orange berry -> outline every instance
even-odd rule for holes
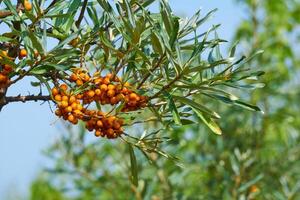
[[[94,82],[97,86],[98,85],[102,82],[102,78],[98,78],[94,80]]]
[[[116,119],[116,117],[114,116],[109,116],[107,120],[108,120],[108,123],[111,127]]]
[[[117,122],[115,121],[113,124],[113,128],[117,130],[122,126]]]
[[[95,92],[93,90],[89,90],[87,94],[89,98],[90,97],[91,98],[95,96]]]
[[[115,90],[116,86],[115,88],[115,85],[109,84],[107,88],[109,89],[107,90]]]
[[[62,96],[62,101],[67,101],[67,103],[69,99],[68,96]]]
[[[75,125],[78,123],[78,119],[76,118],[74,118],[74,119],[71,123]]]
[[[88,81],[90,80],[90,76],[87,74],[86,73],[83,79],[83,80],[87,82]]]
[[[21,49],[19,53],[19,57],[22,58],[26,57],[27,55],[27,50],[25,49]]]
[[[69,104],[70,102],[71,104],[75,102],[76,102],[76,97],[74,96],[70,96],[69,100]]]
[[[129,91],[125,86],[123,89],[122,87],[121,93],[126,94],[130,93],[129,92]]]
[[[99,116],[103,116],[105,114],[101,111],[97,111],[97,115]]]
[[[66,101],[62,101],[60,105],[63,109],[64,108],[68,107],[68,102]]]
[[[137,94],[133,93],[132,92],[129,96],[129,99],[132,100],[136,100],[137,98]]]
[[[66,91],[68,88],[68,86],[67,85],[63,83],[63,85],[62,83],[59,87],[62,91]]]
[[[81,104],[77,104],[77,110],[81,111],[82,109],[83,111],[83,108]]]
[[[103,122],[100,120],[97,121],[97,126],[99,127],[103,127]]]
[[[110,73],[109,72],[106,76],[106,78],[111,79],[113,75]]]
[[[77,75],[73,73],[72,73],[70,77],[70,80],[76,82],[78,79]]]
[[[106,91],[107,89],[107,85],[106,84],[102,84],[100,87],[101,91]]]
[[[73,110],[77,109],[77,103],[75,102],[74,101],[71,105],[72,109],[75,109]]]
[[[57,88],[53,88],[51,92],[53,96],[57,96],[55,95],[59,94],[59,90]]]
[[[61,111],[62,110],[58,109],[55,111],[55,115],[59,117],[63,116],[62,115]]]
[[[70,106],[69,106],[65,108],[65,111],[68,112],[72,112],[73,108]]]
[[[74,115],[70,114],[68,117],[68,121],[71,122],[73,122],[75,118]]]
[[[55,94],[54,100],[57,101],[61,101],[62,99],[61,95],[57,94],[56,96]]]
[[[112,128],[108,128],[110,129],[107,129],[107,134],[109,138],[114,137],[115,136],[114,131]]]
[[[81,94],[77,94],[76,97],[78,99],[82,99],[83,97],[83,95]]]
[[[78,117],[82,115],[82,112],[80,110],[76,110],[72,109],[74,110],[73,113],[76,117]]]
[[[98,137],[102,136],[102,135],[101,131],[97,130],[96,132],[95,130],[95,136]]]
[[[24,7],[26,11],[31,11],[32,9],[32,5],[28,0],[24,0]]]
[[[0,83],[6,83],[8,79],[6,75],[5,77],[4,75],[0,73]]]
[[[110,79],[106,77],[106,78],[103,79],[102,83],[108,85],[110,83]]]
[[[108,90],[107,92],[107,96],[110,97],[116,96],[115,95],[115,91],[113,90]]]
[[[99,96],[101,95],[101,90],[100,89],[96,89],[95,92],[96,95]]]
[[[110,99],[110,103],[113,104],[113,105],[118,103],[118,98],[117,97],[113,97]]]
[[[77,80],[76,81],[76,85],[79,86],[83,85],[83,81],[79,79]]]
[[[85,79],[85,75],[87,75],[83,72],[79,74],[80,78],[84,80]]]
[[[10,72],[14,69],[10,66],[11,65],[5,64],[3,68],[5,70],[9,72]]]

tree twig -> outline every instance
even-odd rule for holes
[[[151,74],[152,73],[159,67],[165,56],[165,52],[160,58],[154,67],[150,69],[150,70],[145,76],[142,80],[137,87],[138,90],[145,82],[150,76]]]
[[[76,27],[79,28],[81,22],[84,17],[84,14],[87,6],[88,0],[84,0],[80,14],[77,21],[75,23]]]
[[[49,101],[51,100],[51,96],[47,95],[48,96],[40,95],[32,95],[24,96],[18,95],[20,96],[12,96],[6,97],[2,97],[3,101],[0,102],[0,112],[2,108],[6,105],[13,102],[22,102],[24,103],[28,101]]]

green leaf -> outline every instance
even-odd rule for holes
[[[213,118],[219,119],[220,117],[216,112],[212,111],[204,106],[188,98],[179,96],[174,96],[173,94],[173,98],[177,100],[186,105],[188,105],[195,109],[196,109],[203,113],[208,115]]]
[[[128,144],[129,151],[130,155],[131,169],[131,180],[133,184],[137,187],[138,185],[138,173],[137,162],[133,147],[132,146],[131,144]]]
[[[215,134],[220,135],[222,134],[222,131],[219,126],[212,118],[206,117],[200,112],[197,109],[193,108],[192,108],[193,110],[202,121],[212,130]]]
[[[2,36],[0,36],[0,42],[8,42],[12,40],[14,40],[8,37]]]
[[[152,45],[154,52],[156,52],[160,54],[161,56],[163,53],[163,46],[160,41],[159,38],[156,33],[151,33],[151,39]]]
[[[176,41],[178,37],[179,27],[179,18],[173,18],[173,27],[174,27],[171,34],[170,39],[170,46],[173,47],[175,42]]]
[[[169,108],[172,113],[175,124],[180,125],[182,125],[180,117],[176,106],[174,101],[172,97],[169,93],[165,92],[164,91],[164,95],[167,96],[168,100],[168,104]]]

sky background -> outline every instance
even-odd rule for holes
[[[8,193],[18,193],[24,195],[28,194],[28,188],[31,182],[39,172],[49,161],[46,157],[42,155],[42,150],[46,148],[57,139],[61,133],[56,124],[56,118],[51,111],[48,103],[41,104],[40,102],[31,102],[26,104],[20,103],[13,103],[4,107],[0,114],[0,200]],[[169,0],[175,14],[182,16],[190,16],[201,7],[202,11],[202,16],[214,8],[219,8],[213,17],[204,26],[200,27],[200,32],[204,31],[213,24],[221,24],[218,33],[221,38],[230,41],[239,23],[243,18],[243,9],[233,0]],[[29,79],[25,79],[9,89],[8,95],[16,95],[20,94],[27,95],[30,91],[30,94],[36,94],[40,91],[31,88]]]

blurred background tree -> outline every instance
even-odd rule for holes
[[[299,116],[300,110],[299,102],[300,97],[299,78],[299,24],[300,2],[292,0],[263,1],[255,0],[238,1],[241,8],[246,10],[247,17],[236,30],[235,39],[242,45],[236,50],[240,53],[251,55],[253,49],[264,49],[264,54],[250,62],[250,66],[266,72],[263,77],[264,87],[246,96],[254,104],[258,104],[265,111],[264,115],[254,114],[234,106],[230,107],[217,105],[222,115],[221,126],[224,132],[223,136],[210,135],[210,130],[202,125],[185,126],[181,128],[175,128],[167,133],[173,137],[170,142],[159,144],[167,152],[180,158],[179,162],[164,158],[152,153],[147,154],[148,160],[138,151],[134,150],[118,141],[110,143],[101,141],[93,142],[83,140],[84,130],[76,130],[66,127],[68,133],[63,135],[61,139],[47,150],[46,154],[55,161],[55,166],[45,169],[47,184],[37,184],[38,180],[34,182],[31,188],[31,200],[39,199],[38,191],[49,191],[44,199],[61,199],[63,195],[71,199],[200,199],[300,199],[300,175],[299,171],[300,163],[300,120]],[[135,163],[134,170],[130,167],[130,163]],[[241,91],[246,86],[240,85]],[[136,156],[130,156],[134,152]]]

